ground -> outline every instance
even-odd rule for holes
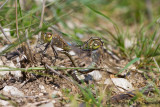
[[[22,77],[18,79],[12,75],[9,74],[1,80],[1,91],[2,95],[4,92],[3,88],[6,86],[13,86],[20,90],[24,95],[20,97],[9,95],[9,98],[15,103],[19,106],[22,106],[27,107],[32,105],[36,106],[52,102],[55,106],[68,106],[72,104],[70,101],[70,96],[78,95],[80,96],[76,98],[79,104],[83,103],[82,93],[81,93],[79,88],[74,82],[68,81],[64,78],[60,76],[53,73],[52,74],[48,72],[48,69],[44,70],[39,70],[34,72],[39,72],[43,73],[41,75],[37,75],[32,73],[27,72],[23,72],[23,77]],[[116,74],[120,71],[116,68],[120,67],[121,68],[125,66],[128,62],[124,60],[120,60],[118,61],[115,59],[105,51],[104,50],[103,54],[101,53],[99,62],[97,63],[99,68],[108,68],[104,70],[95,70],[93,71],[91,76],[92,78],[89,82],[85,83],[78,83],[79,85],[84,86],[88,86],[95,85],[91,88],[91,92],[95,93],[97,91],[101,92],[103,90],[104,93],[110,91],[111,94],[110,97],[126,92],[140,88],[146,86],[146,82],[147,78],[143,76],[143,72],[137,71],[136,69],[132,69],[134,65],[127,70],[123,71],[123,75],[119,75],[117,78]],[[41,55],[41,53],[36,53],[36,61],[35,65],[32,63],[25,60],[21,60],[20,64],[24,64],[21,66],[34,67],[36,66],[41,67],[39,66],[44,67],[43,63],[41,62],[46,63],[50,66],[69,67],[73,67],[72,63],[71,62],[68,57],[60,52],[59,53],[59,57],[56,61],[54,65],[51,60],[52,59],[45,58],[44,56],[42,60],[39,59],[42,59],[37,57]],[[84,55],[77,56],[77,55],[73,56],[73,58],[77,64],[81,67],[86,67],[90,64],[92,59],[90,55],[88,55],[88,52],[83,52]],[[69,73],[70,70],[55,70],[60,73],[70,80],[73,80]],[[114,80],[115,78],[120,79],[124,81],[123,79],[127,80],[128,83],[132,85],[131,87],[129,84],[128,87],[123,86],[124,84],[128,84],[126,83],[118,85],[118,81]],[[54,59],[52,50],[53,49],[49,48],[46,53],[46,55],[50,56]],[[53,77],[48,77],[43,74],[44,73],[48,73]],[[107,97],[107,94],[103,96],[103,101],[108,100],[104,97]],[[2,59],[6,61],[9,60],[4,57]],[[16,64],[15,58],[9,61],[15,61],[15,66]],[[98,75],[101,75],[103,77],[98,78]],[[95,72],[99,72],[99,74],[97,75]],[[84,74],[87,75],[89,74]]]

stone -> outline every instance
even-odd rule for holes
[[[53,103],[52,102],[48,102],[50,103],[43,104],[38,107],[54,107]]]
[[[114,82],[114,85],[116,85],[118,89],[122,92],[127,91],[125,90],[130,91],[134,90],[133,86],[132,85],[127,79],[121,78],[112,78],[110,79],[106,79],[104,83],[104,84],[108,85],[112,85]],[[112,82],[113,82],[113,83],[112,84]]]
[[[5,86],[2,91],[3,94],[7,96],[12,96],[19,97],[23,97],[24,95],[24,93],[23,92],[18,90],[16,87],[12,86]]]
[[[102,78],[102,76],[98,70],[95,70],[87,74],[89,74],[94,77],[92,78],[97,81],[101,80]]]

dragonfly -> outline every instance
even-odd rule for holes
[[[41,38],[41,40],[45,43],[47,43],[44,50],[43,49],[43,53],[46,53],[47,50],[50,45],[52,49],[55,56],[55,60],[56,59],[58,58],[58,54],[56,49],[55,48],[57,47],[63,49],[63,50],[68,52],[68,51],[72,49],[69,47],[69,43],[65,42],[66,41],[62,39],[64,38],[60,37],[60,35],[51,33],[52,32],[48,32],[46,33],[42,33]]]
[[[65,41],[60,35],[51,33],[52,32],[45,32],[47,33],[42,33],[41,38],[41,39],[44,43],[48,43],[45,45],[45,49],[43,51],[44,54],[47,50],[50,45],[52,49],[54,54],[55,60],[58,58],[58,54],[56,48],[57,47],[62,49],[62,51],[61,52],[65,54],[71,61],[74,66],[74,67],[78,67],[77,65],[70,54],[69,55],[69,51],[71,51],[72,50],[70,44],[71,46],[71,44]],[[81,47],[80,45],[80,49],[84,51],[91,51],[96,50],[104,45],[103,44],[103,43],[101,39],[96,37],[91,37],[90,39],[85,42],[84,43]],[[76,70],[79,72],[85,74],[93,71],[93,69],[87,69],[83,70]]]

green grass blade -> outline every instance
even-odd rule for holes
[[[91,7],[85,4],[84,4],[87,8],[91,10],[95,13],[103,17],[112,23],[117,30],[118,30],[118,27],[116,23],[111,19],[110,18],[99,11],[94,9]]]
[[[140,60],[140,58],[136,58],[131,61],[121,70],[120,71],[116,76],[120,74],[131,65],[136,62]]]
[[[22,17],[18,18],[18,22],[19,21],[35,13],[40,10],[41,10],[42,7],[40,5],[40,7],[33,9],[24,15]],[[4,26],[4,28],[9,26],[10,25],[17,23],[15,22],[17,21],[12,21],[12,22]],[[54,1],[50,3],[45,6],[46,7],[50,6],[56,2],[57,1]]]

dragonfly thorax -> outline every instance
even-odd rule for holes
[[[46,43],[50,43],[52,41],[51,45],[55,46],[59,48],[61,48],[66,51],[69,51],[70,49],[69,45],[57,34],[53,34],[49,32],[45,33],[43,33],[41,37],[45,44]]]

